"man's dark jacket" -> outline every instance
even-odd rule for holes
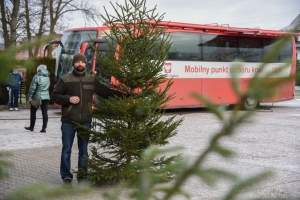
[[[7,82],[7,86],[12,89],[19,89],[20,85],[20,84],[23,80],[22,76],[18,73],[14,74],[13,71],[8,74],[6,82]]]
[[[88,75],[85,73],[81,75],[77,74],[78,73],[74,70],[70,73],[69,73],[61,77],[58,82],[53,91],[51,98],[54,102],[62,106],[62,112],[61,121],[64,122],[78,122],[76,123],[91,122],[92,120],[92,102],[94,93],[95,93],[104,98],[116,96],[122,97],[122,93],[111,89],[105,85],[100,83],[94,76]],[[70,96],[77,96],[80,98],[80,102],[78,104],[74,104],[70,103]]]

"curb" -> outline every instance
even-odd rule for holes
[[[22,104],[19,104],[19,107],[17,108],[22,109],[30,109],[30,104],[28,103],[24,104],[26,103]],[[0,105],[0,111],[5,110],[9,110],[9,106],[7,105]],[[51,105],[48,105],[48,109],[60,109],[60,108],[53,105],[54,104],[49,104]]]

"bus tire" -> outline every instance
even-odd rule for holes
[[[254,109],[259,106],[259,102],[258,98],[250,96],[248,96],[248,98],[247,96],[243,102],[243,108],[246,110],[250,110]]]

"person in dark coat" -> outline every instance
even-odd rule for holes
[[[8,89],[9,95],[9,111],[13,111],[14,110],[19,111],[18,104],[19,93],[20,89],[20,85],[23,80],[22,76],[18,73],[18,67],[15,67],[8,75],[6,81]]]

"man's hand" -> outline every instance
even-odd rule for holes
[[[78,104],[80,102],[80,98],[77,96],[74,96],[70,97],[70,103],[74,104]]]

